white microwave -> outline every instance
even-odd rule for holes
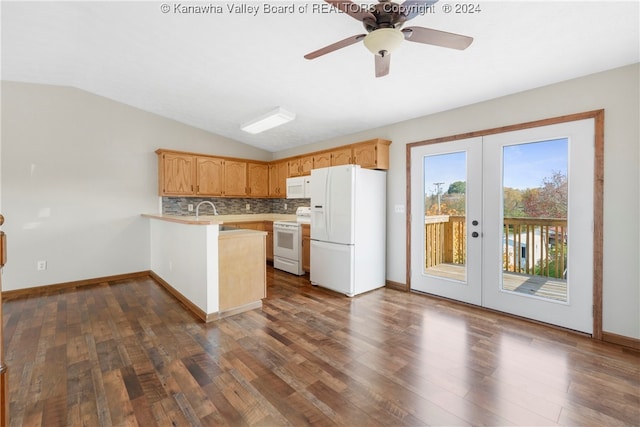
[[[286,199],[295,199],[310,198],[310,176],[304,176],[300,177],[294,177],[286,179]]]

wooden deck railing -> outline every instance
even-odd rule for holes
[[[438,215],[425,217],[425,240],[426,244],[425,259],[425,269],[442,263],[463,264],[466,262],[466,247],[465,216]]]
[[[504,218],[503,238],[503,269],[507,271],[532,275],[559,278],[565,278],[567,254],[566,248],[567,238],[567,219],[537,218]]]
[[[565,278],[567,254],[566,248],[567,238],[567,219],[529,218],[504,218],[503,235],[503,271],[558,278]],[[425,269],[444,263],[455,264],[466,264],[466,216],[438,215],[425,217]]]

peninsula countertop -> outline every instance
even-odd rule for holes
[[[191,225],[218,225],[228,223],[266,221],[296,221],[296,214],[279,214],[267,213],[265,214],[247,214],[225,215],[200,215],[197,220],[195,215],[191,216],[170,215],[162,214],[142,214],[143,217]]]

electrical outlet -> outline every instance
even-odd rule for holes
[[[194,208],[193,204],[188,204],[188,212],[193,212]]]
[[[173,262],[171,261],[169,261],[169,271],[171,272],[173,269]]]
[[[42,271],[47,269],[47,261],[45,260],[40,260],[42,261],[37,261],[37,269],[38,271]]]
[[[250,211],[251,207],[250,204],[246,204],[246,210],[249,211]]]
[[[284,203],[284,209],[286,212],[287,208],[287,203]]]

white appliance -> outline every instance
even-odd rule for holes
[[[292,177],[286,179],[286,199],[293,199],[310,198],[310,190],[308,189],[309,185],[310,176],[302,176],[298,177]]]
[[[275,221],[273,225],[274,241],[274,268],[298,275],[304,275],[305,273],[302,267],[302,233],[301,224],[310,222],[310,207],[299,207],[296,211],[296,221]]]
[[[311,170],[311,270],[310,277],[312,284],[324,287],[352,296],[384,286],[386,277],[386,172],[361,168],[356,165],[346,165]]]
[[[309,175],[303,177],[304,179],[304,198],[310,198],[311,196],[311,176]]]

